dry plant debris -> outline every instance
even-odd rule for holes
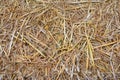
[[[120,80],[120,0],[0,0],[0,80]]]

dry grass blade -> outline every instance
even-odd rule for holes
[[[50,35],[57,45],[59,48],[60,46],[60,45],[53,36],[51,32],[49,31],[48,30],[49,35]]]
[[[116,78],[115,71],[113,66],[112,57],[113,54],[111,52],[110,60],[110,64],[112,69],[112,73],[114,78],[114,80],[118,80]]]
[[[12,34],[12,35],[9,45],[8,52],[10,55],[10,53],[12,46],[15,33],[15,29]]]
[[[25,42],[27,43],[34,49],[44,57],[46,57],[43,53],[32,44],[27,40],[24,38]]]
[[[50,48],[48,46],[39,40],[29,33],[25,33],[28,35],[34,39],[35,39],[36,42],[39,43],[44,46],[48,48]]]
[[[42,8],[37,8],[30,12],[23,15],[18,18],[19,19],[20,19],[31,14],[36,13],[42,10],[47,9],[46,11],[44,11],[39,15],[41,15],[49,9],[46,8],[48,8],[48,6],[43,8],[41,9]],[[36,15],[36,17],[37,17],[37,16]]]
[[[119,43],[120,41],[120,40],[119,40],[105,44],[98,46],[94,47],[94,49],[95,49],[107,46],[117,43]]]
[[[93,47],[89,39],[88,35],[86,35],[87,41],[87,46],[88,50],[87,48],[88,51],[87,56],[89,56],[88,60],[89,59],[89,57],[92,62],[92,66],[95,66],[94,61],[93,53],[94,53]],[[88,62],[88,61],[87,60],[87,62]]]

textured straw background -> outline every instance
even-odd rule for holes
[[[0,0],[0,80],[120,80],[120,0]]]

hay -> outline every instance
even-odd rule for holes
[[[105,80],[103,79],[112,80],[120,80],[120,5],[120,0],[0,0],[0,80]]]

